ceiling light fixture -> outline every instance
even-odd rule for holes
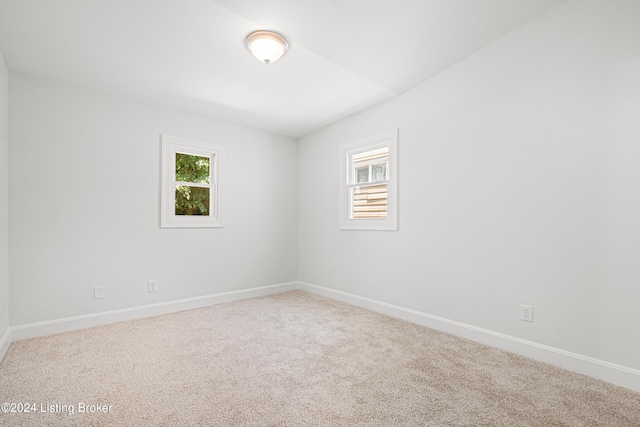
[[[263,30],[258,30],[249,34],[246,39],[246,45],[253,55],[259,60],[267,65],[276,61],[282,57],[287,51],[289,47],[289,44],[283,36],[275,32]]]

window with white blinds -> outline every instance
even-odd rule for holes
[[[341,229],[368,230],[397,230],[397,130],[386,134],[370,138],[341,147],[342,167],[341,174],[347,182],[341,192]]]

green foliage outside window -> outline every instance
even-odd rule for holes
[[[180,153],[176,153],[176,181],[181,182],[204,183],[210,183],[210,158],[206,157]]]
[[[185,185],[176,185],[175,198],[175,215],[209,215],[210,199],[210,188]],[[176,169],[175,173],[176,181],[185,183],[210,184],[210,158],[206,157],[180,153],[176,153]]]

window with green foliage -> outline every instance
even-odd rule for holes
[[[211,191],[210,187],[211,181],[210,170],[211,158],[184,153],[175,153],[175,178],[176,182],[175,191],[175,215],[203,215],[208,216],[210,213],[210,200]]]
[[[221,227],[220,202],[220,159],[223,147],[217,145],[167,136],[163,136],[163,157],[162,204],[161,227]]]

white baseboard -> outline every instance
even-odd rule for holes
[[[588,376],[605,381],[640,392],[640,370],[634,369],[571,352],[488,330],[417,311],[328,288],[303,282],[298,282],[298,289],[344,302],[454,335],[504,350]]]
[[[8,327],[0,339],[0,362],[1,362],[9,347],[12,341],[12,336],[11,329],[9,328]]]
[[[208,295],[154,304],[91,314],[28,324],[11,327],[9,336],[15,341],[81,329],[118,322],[125,321],[197,308],[228,302],[274,294],[298,289],[298,282],[285,283],[241,290]]]
[[[328,288],[304,282],[290,282],[280,284],[215,294],[155,304],[16,326],[7,329],[0,340],[0,362],[13,341],[20,340],[124,321],[164,314],[289,291],[298,289],[372,310],[384,314],[514,353],[640,392],[640,371],[623,366],[503,334],[406,308]]]

